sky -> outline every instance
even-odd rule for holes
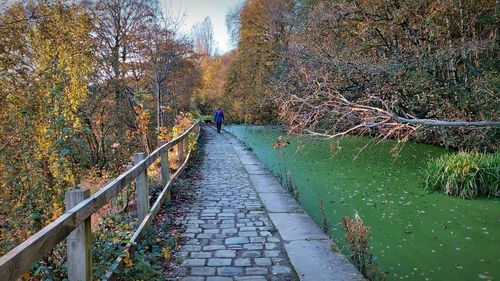
[[[245,0],[162,0],[163,6],[171,9],[171,12],[167,12],[168,15],[180,16],[184,15],[182,24],[179,30],[184,33],[189,34],[193,25],[198,22],[202,22],[206,17],[210,17],[214,30],[214,38],[221,54],[230,50],[229,35],[225,23],[225,15],[229,9],[243,2]]]

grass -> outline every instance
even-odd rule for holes
[[[500,153],[494,153],[490,154],[475,152],[461,152],[445,154],[431,160],[428,165],[425,174],[425,187],[436,190],[440,190],[446,194],[457,196],[463,199],[473,199],[481,196],[496,197],[500,197]]]

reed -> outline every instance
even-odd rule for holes
[[[443,155],[430,161],[425,172],[425,187],[430,189],[443,191],[446,194],[460,197],[464,199],[473,199],[481,196],[496,197],[500,197],[500,153],[459,152],[457,153]]]
[[[345,216],[342,221],[345,233],[345,240],[350,252],[350,259],[353,263],[366,278],[371,281],[382,281],[386,279],[386,275],[376,265],[375,258],[371,252],[369,244],[371,233],[370,227],[364,224],[363,220],[359,216],[357,212],[353,217]]]

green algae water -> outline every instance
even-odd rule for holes
[[[390,154],[395,142],[389,141],[375,145],[368,145],[360,154],[360,149],[370,143],[370,138],[343,138],[338,145],[328,141],[306,141],[292,137],[292,142],[285,150],[284,162],[291,172],[294,183],[300,191],[300,203],[319,225],[323,221],[319,206],[320,199],[324,201],[326,215],[329,223],[329,233],[346,253],[341,222],[343,217],[357,212],[372,232],[371,246],[378,265],[387,275],[387,280],[500,280],[500,200],[491,198],[464,200],[423,189],[422,171],[429,159],[447,153],[445,149],[429,145],[407,143],[396,158]],[[285,134],[278,129],[262,126],[227,126],[226,129],[247,145],[275,176],[280,173],[282,161],[277,150],[272,148],[277,136]],[[335,144],[336,153],[332,155],[332,144]]]

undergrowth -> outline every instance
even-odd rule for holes
[[[94,280],[101,280],[119,256],[123,257],[123,265],[117,269],[117,280],[164,280],[182,259],[174,254],[178,249],[181,241],[184,228],[177,220],[185,215],[183,209],[177,207],[183,204],[189,204],[194,196],[191,182],[198,177],[198,167],[203,159],[203,138],[201,137],[196,145],[193,137],[188,144],[193,148],[192,156],[185,171],[172,185],[172,202],[165,202],[155,218],[150,228],[146,233],[141,242],[135,245],[135,251],[131,253],[125,249],[138,225],[136,211],[136,203],[133,199],[135,194],[133,184],[128,187],[109,203],[92,216],[92,263]],[[66,263],[66,241],[60,243],[45,257],[41,261],[34,265],[30,271],[25,273],[21,279],[33,281],[42,280],[67,280]],[[157,173],[152,173],[148,180],[151,199],[156,199],[163,186],[159,184],[161,180]],[[153,164],[150,169],[155,169]]]
[[[500,197],[500,153],[458,152],[460,153],[446,154],[432,160],[428,164],[425,174],[425,187],[430,189],[439,190],[448,195],[457,196],[464,199],[473,199],[481,196],[496,197]]]
[[[350,252],[350,259],[353,263],[368,280],[385,280],[386,276],[376,265],[373,254],[371,252],[368,244],[371,233],[370,228],[364,224],[361,218],[356,213],[352,218],[348,216],[343,218],[343,225],[345,232],[345,239]]]
[[[175,275],[175,271],[184,258],[176,255],[182,242],[182,235],[185,231],[185,227],[179,222],[179,218],[185,217],[185,204],[190,205],[195,195],[193,188],[192,182],[198,179],[199,175],[198,169],[203,159],[203,147],[204,139],[203,134],[195,146],[190,160],[186,169],[183,173],[172,185],[172,202],[166,202],[157,215],[150,230],[137,246],[132,256],[125,260],[125,265],[120,268],[118,274],[118,280],[164,280],[167,276]]]
[[[275,149],[279,151],[280,167],[279,171],[277,172],[277,176],[281,184],[297,201],[299,200],[300,192],[298,188],[294,183],[292,178],[292,174],[287,165],[288,161],[284,149],[291,143],[289,137],[285,136],[278,136],[275,143],[271,146]]]

